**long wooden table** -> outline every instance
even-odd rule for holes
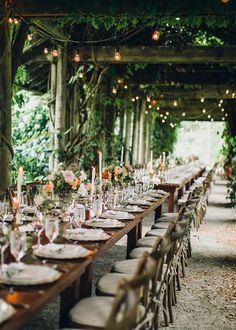
[[[51,284],[35,286],[14,286],[13,292],[8,285],[1,285],[0,297],[11,303],[22,303],[30,305],[28,309],[16,308],[16,314],[9,320],[4,323],[0,326],[0,330],[14,330],[19,329],[57,295],[61,293],[60,320],[60,326],[64,325],[68,311],[78,300],[91,295],[92,277],[92,262],[96,259],[100,257],[125,235],[128,234],[127,247],[127,255],[136,245],[136,241],[141,237],[142,231],[142,219],[153,211],[155,211],[155,221],[161,214],[162,206],[169,194],[164,197],[158,199],[141,213],[135,214],[135,219],[127,221],[125,227],[115,230],[105,230],[112,236],[106,242],[90,243],[80,244],[91,250],[91,255],[86,258],[74,260],[63,260],[51,259],[47,265],[57,265],[57,269],[63,271],[60,279]],[[24,260],[25,263],[32,264],[42,264],[43,259],[37,257],[30,253]],[[59,238],[58,242],[62,243],[64,238]],[[9,256],[9,263],[12,259]]]
[[[198,178],[202,175],[205,170],[205,168],[202,169],[198,169],[200,170],[196,173],[195,172],[180,183],[171,183],[165,182],[167,183],[161,183],[157,185],[155,185],[155,189],[160,189],[165,191],[169,193],[170,195],[168,201],[168,212],[172,213],[174,212],[175,202],[175,195],[177,191],[177,199],[181,198],[183,194],[184,190],[188,190],[191,185],[193,184],[194,180]]]

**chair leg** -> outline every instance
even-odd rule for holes
[[[168,297],[167,299],[168,293],[168,284],[166,287],[164,296],[163,301],[163,313],[165,325],[167,328],[169,325],[169,319],[167,311],[168,300],[167,302]]]
[[[173,278],[173,286],[172,284],[173,290],[173,305],[176,305],[177,304],[177,300],[176,287],[176,275],[174,275]]]
[[[169,313],[170,323],[173,323],[173,318],[172,303],[172,294],[173,296],[172,287],[172,283],[168,284],[168,307]]]
[[[184,278],[186,276],[185,267],[185,261],[182,255],[181,257],[180,260],[181,258],[181,262],[182,274]]]
[[[178,290],[180,291],[181,290],[180,275],[179,264],[177,267],[176,281]]]

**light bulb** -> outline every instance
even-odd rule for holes
[[[214,120],[212,117],[211,119],[212,123]]]
[[[225,121],[225,117],[222,117],[222,120]]]
[[[18,25],[19,24],[19,20],[16,18],[13,19],[15,25]]]
[[[169,114],[169,112],[166,112],[167,117]]]
[[[131,102],[135,102],[135,98],[130,99],[133,101]]]
[[[202,112],[205,113],[206,113],[206,109],[203,109]]]
[[[53,49],[52,53],[53,57],[58,57],[59,54],[57,49]]]
[[[235,93],[233,91],[232,96],[232,98],[235,98]]]
[[[201,101],[203,104],[205,100],[204,97],[201,97]]]
[[[152,106],[151,105],[148,106],[151,110]]]
[[[225,117],[228,117],[228,114],[226,112]]]
[[[221,111],[224,112],[224,108],[222,108]]]
[[[173,105],[176,107],[178,104],[176,100],[174,100]]]
[[[128,85],[124,85],[124,89],[128,89]]]
[[[112,92],[113,94],[117,94],[117,90],[113,85]]]
[[[149,96],[147,96],[147,102],[150,102],[151,100]]]
[[[8,23],[12,24],[13,22],[13,18],[11,17],[8,18]]]
[[[228,94],[229,94],[229,89],[227,89],[225,93]]]
[[[156,109],[159,111],[160,109],[159,105]]]
[[[182,115],[184,118],[186,114],[185,113],[184,111],[182,114]]]
[[[164,116],[165,121],[167,118],[167,116]]]
[[[210,113],[208,116],[209,120],[211,117]]]
[[[33,37],[33,34],[31,33],[30,32],[27,36],[27,40],[30,41],[32,41]]]
[[[121,59],[121,55],[119,51],[119,48],[116,48],[114,57],[115,61],[120,61]]]
[[[83,78],[84,77],[84,73],[82,72],[79,73],[79,78]]]
[[[159,30],[155,30],[152,35],[152,39],[156,41],[158,41],[160,38],[160,31]]]
[[[163,116],[163,114],[160,114],[161,119]]]
[[[162,123],[165,123],[165,119],[162,119]]]
[[[145,114],[148,114],[148,111],[146,109]]]
[[[139,96],[136,96],[135,99],[138,100],[139,98]]]
[[[223,99],[221,99],[220,102],[221,105],[223,103]]]
[[[48,48],[46,46],[44,49],[44,54],[48,54],[49,52]]]
[[[219,103],[218,106],[221,107],[221,103]]]
[[[78,50],[75,52],[74,59],[73,57],[74,62],[78,63],[79,61],[80,63],[81,59],[79,51]]]

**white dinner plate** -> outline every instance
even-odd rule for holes
[[[50,267],[39,265],[28,265],[20,263],[19,264],[15,263],[11,263],[4,267],[4,271],[0,274],[0,282],[11,285],[36,285],[48,283],[51,283],[57,280],[61,276],[60,272]]]
[[[102,214],[103,219],[104,218],[114,219],[121,220],[132,220],[136,217],[135,216],[127,212],[121,211],[109,210]]]
[[[151,204],[152,203],[143,199],[138,199],[136,200],[128,200],[127,202],[131,205],[135,205],[146,206],[150,206]]]
[[[134,213],[140,213],[144,211],[145,210],[141,208],[135,205],[136,206],[132,206],[128,205],[130,206],[119,206],[114,209],[117,211],[124,211]]]
[[[125,226],[125,223],[123,223],[115,219],[110,219],[94,218],[94,219],[86,221],[86,225],[87,225],[98,228],[121,228]]]
[[[67,229],[64,235],[64,237],[72,240],[79,241],[85,241],[83,242],[90,241],[103,241],[108,240],[111,236],[103,231],[102,229],[95,229],[77,228],[75,229]]]
[[[0,324],[1,324],[12,317],[15,314],[16,310],[9,304],[4,300],[0,298]]]
[[[91,252],[87,249],[79,245],[61,244],[60,244],[48,243],[50,244],[42,245],[34,249],[34,254],[40,257],[58,259],[72,259],[83,258],[89,255]]]

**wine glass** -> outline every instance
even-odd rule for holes
[[[36,214],[36,218],[34,223],[34,227],[37,237],[37,246],[39,247],[41,244],[41,240],[40,242],[41,235],[44,229],[44,216],[42,211],[37,209]]]
[[[56,219],[50,217],[47,217],[45,221],[45,233],[51,244],[52,242],[53,244],[54,239],[58,236],[59,232],[59,221],[60,220]]]
[[[21,232],[17,230],[12,230],[10,234],[10,247],[11,253],[14,257],[16,259],[17,263],[20,263],[21,258],[25,255],[27,247],[26,242],[26,234],[25,232]]]
[[[80,228],[81,226],[84,222],[86,217],[85,208],[85,206],[81,204],[77,204],[77,205],[74,210],[74,218],[78,226],[79,224]]]
[[[99,217],[102,213],[103,207],[103,203],[102,199],[97,199],[93,201],[92,208],[94,213],[96,217]]]

